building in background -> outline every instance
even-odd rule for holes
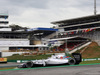
[[[25,30],[12,30],[12,28],[10,28],[8,19],[9,15],[7,14],[0,14],[0,52],[2,52],[3,56],[7,56],[17,53],[19,54],[20,53],[32,51],[43,50],[49,50],[47,42],[43,39],[46,38],[44,39],[48,38],[50,35],[54,34],[56,35],[56,33],[57,29],[49,28],[33,28]],[[54,35],[53,37],[55,37]]]
[[[9,17],[8,14],[6,14],[0,13],[0,32],[3,31],[11,31],[11,29],[8,24],[9,24],[8,17]]]
[[[53,38],[50,40],[50,44],[54,44],[52,45],[56,46],[55,50],[64,51],[69,51],[67,52],[72,53],[83,47],[87,46],[88,45],[93,41],[97,42],[100,46],[100,33],[99,35],[100,31],[100,14],[97,15],[94,15],[83,17],[71,19],[58,21],[52,22],[51,23],[57,26],[54,27],[57,29],[58,29],[57,36],[56,34],[56,38],[57,39]]]
[[[93,40],[91,41],[96,41],[100,46],[100,33],[99,35],[100,31],[100,14],[96,15],[94,15],[83,17],[71,19],[65,20],[60,21],[52,22],[52,24],[55,24],[57,29],[59,29],[58,35],[57,33],[58,38],[69,37],[75,37],[75,36],[87,38]]]
[[[95,15],[83,17],[72,19],[59,21],[53,22],[51,23],[56,25],[56,27],[55,29],[51,28],[32,28],[25,30],[12,30],[8,24],[9,23],[8,19],[9,15],[0,14],[0,50],[3,54],[3,56],[9,56],[16,53],[19,54],[24,52],[35,51],[40,51],[49,50],[49,48],[58,51],[65,51],[67,49],[71,52],[75,51],[79,48],[81,48],[89,44],[90,44],[91,41],[95,41],[100,45],[100,27],[100,15]],[[53,46],[51,45],[52,43],[53,45]]]

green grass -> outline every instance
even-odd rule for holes
[[[45,59],[51,56],[52,55],[42,55],[30,56],[18,55],[15,55],[7,57],[7,60],[32,60],[41,59]]]
[[[100,46],[92,46],[94,47],[89,47],[85,49],[85,50],[82,54],[82,58],[86,59],[87,58],[100,58]],[[81,49],[75,52],[76,53],[80,53],[84,48]]]
[[[79,64],[89,64],[100,63],[100,60],[96,60],[94,61],[84,61]]]

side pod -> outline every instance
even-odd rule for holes
[[[82,62],[82,57],[80,53],[72,53],[72,55],[76,61],[75,65],[76,64],[80,64],[78,63]]]

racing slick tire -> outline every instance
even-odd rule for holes
[[[75,65],[76,62],[74,58],[73,58],[69,59],[69,60],[68,64],[71,65]]]
[[[16,67],[21,68],[26,68],[26,64],[22,64],[24,65],[19,65]]]
[[[34,62],[30,61],[26,63],[26,68],[30,68],[33,67],[33,63]]]

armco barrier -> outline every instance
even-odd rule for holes
[[[9,60],[6,62],[17,62],[17,60]]]
[[[30,61],[35,61],[33,60],[9,60],[6,62],[12,62],[23,63]]]
[[[82,59],[82,61],[91,61],[100,60],[100,58],[90,58],[86,59]]]
[[[33,60],[17,60],[17,63],[24,63],[30,61],[35,61]]]

